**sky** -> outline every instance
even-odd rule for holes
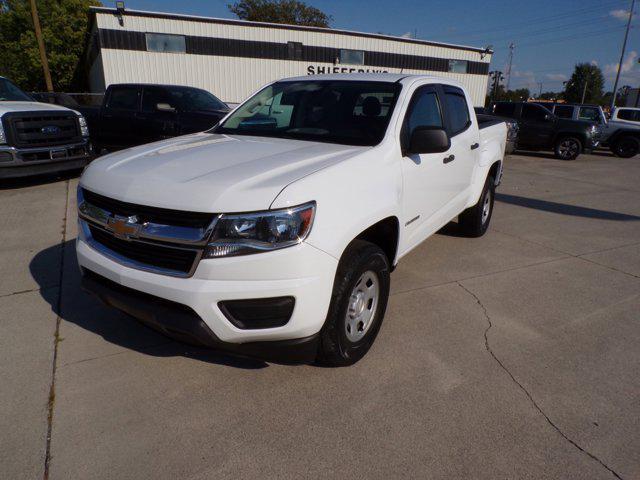
[[[468,0],[306,0],[307,3],[320,9],[333,17],[332,28],[414,37],[419,39],[479,47],[492,45],[495,52],[491,64],[491,70],[507,71],[509,43],[515,44],[511,78],[509,84],[510,89],[526,87],[533,93],[544,91],[562,91],[562,82],[568,79],[576,63],[585,62],[597,64],[604,72],[607,89],[612,89],[623,40],[631,0],[536,0],[532,1]],[[125,0],[126,7],[132,9],[176,13],[224,18],[235,18],[226,6],[234,0]],[[634,13],[619,85],[640,86],[640,18]],[[113,6],[114,2],[103,0],[104,6]]]

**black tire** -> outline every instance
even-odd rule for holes
[[[633,137],[628,136],[624,136],[616,140],[611,146],[611,150],[613,154],[621,158],[630,158],[640,153],[640,141]]]
[[[565,160],[575,160],[582,151],[582,142],[578,138],[574,137],[570,137],[562,137],[557,140],[554,148],[555,156],[560,159]]]
[[[386,309],[388,299],[390,282],[390,265],[387,256],[377,245],[361,240],[354,240],[344,252],[337,269],[329,311],[321,333],[317,362],[322,365],[335,367],[352,365],[361,359],[368,351],[378,334]],[[362,311],[366,314],[365,309],[372,313],[369,323],[360,331],[352,333],[348,329],[354,320],[350,307],[354,304],[351,300],[353,294],[359,285],[365,286],[360,280],[371,272],[377,276],[378,294],[375,303],[368,304],[364,301],[354,303],[363,307]],[[363,337],[350,340],[349,335]]]
[[[462,212],[459,216],[459,226],[461,231],[465,236],[472,237],[479,237],[484,235],[488,229],[493,211],[495,196],[495,180],[492,176],[488,176],[478,203]],[[485,211],[485,207],[488,207],[488,212]]]

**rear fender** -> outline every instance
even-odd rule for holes
[[[482,148],[479,159],[478,166],[475,170],[472,183],[470,196],[466,206],[466,208],[473,206],[478,202],[484,186],[487,176],[492,172],[497,185],[499,184],[502,170],[502,158],[504,158],[504,145],[497,142],[487,142]]]

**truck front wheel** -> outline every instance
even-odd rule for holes
[[[385,312],[389,293],[390,279],[390,266],[386,255],[377,245],[361,240],[354,240],[346,249],[338,265],[328,316],[321,332],[321,340],[317,359],[320,364],[330,366],[346,366],[354,364],[365,355],[373,343],[380,328]]]
[[[489,226],[493,211],[495,192],[495,179],[490,174],[486,180],[483,190],[478,203],[462,212],[459,216],[459,226],[463,234],[470,237],[479,237],[485,234]]]
[[[578,138],[572,137],[564,137],[557,140],[555,147],[555,156],[560,159],[565,160],[575,160],[582,151],[582,144]]]
[[[611,147],[611,151],[617,156],[623,158],[630,158],[640,153],[640,142],[634,137],[627,136],[619,139],[614,142]]]

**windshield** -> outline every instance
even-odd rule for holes
[[[11,82],[8,79],[0,77],[0,101],[33,101],[33,99],[21,90]]]
[[[204,90],[191,88],[172,87],[168,89],[170,97],[177,105],[180,110],[188,112],[195,111],[228,110],[228,106],[212,94]]]
[[[263,136],[328,142],[341,144],[371,146],[378,144],[383,138],[401,86],[396,83],[365,81],[300,81],[298,82],[279,82],[268,86],[246,102],[212,132],[229,134]]]

